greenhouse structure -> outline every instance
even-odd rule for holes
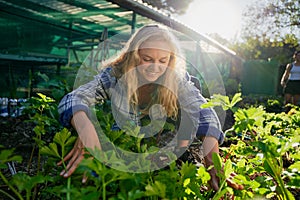
[[[156,23],[164,24],[174,31],[182,44],[190,72],[199,78],[206,89],[208,95],[215,93],[226,93],[223,80],[230,78],[236,80],[235,86],[239,83],[240,71],[242,61],[234,52],[209,37],[194,30],[167,14],[153,7],[138,0],[21,0],[0,0],[1,31],[0,54],[0,82],[2,86],[0,90],[0,96],[10,98],[26,98],[31,96],[36,92],[50,93],[51,88],[58,86],[53,83],[53,79],[58,76],[74,81],[77,71],[83,65],[91,67],[115,54],[134,31],[145,24]]]

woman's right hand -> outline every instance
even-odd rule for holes
[[[80,163],[83,159],[86,152],[85,149],[93,149],[97,148],[97,149],[101,150],[101,146],[95,128],[87,116],[85,112],[81,111],[77,111],[73,116],[71,122],[72,126],[75,128],[79,136],[73,148],[62,161],[61,161],[56,164],[60,165],[64,162],[68,162],[66,169],[65,169],[59,174],[62,176],[66,178],[72,175]],[[84,176],[82,182],[86,182],[87,178],[84,174]]]
[[[79,137],[78,138],[75,143],[72,150],[65,156],[63,160],[57,163],[58,166],[62,165],[63,163],[68,161],[68,163],[65,169],[61,171],[60,175],[66,178],[72,175],[82,160],[83,160],[85,152],[83,143],[82,142]],[[87,178],[84,174],[82,181],[84,184],[87,180]]]

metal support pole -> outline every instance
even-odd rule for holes
[[[132,15],[131,28],[131,33],[133,34],[135,32],[136,24],[136,14],[134,11]]]

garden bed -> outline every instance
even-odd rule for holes
[[[202,189],[208,186],[205,169],[200,167],[203,162],[203,156],[199,154],[201,150],[199,145],[192,145],[186,158],[194,164],[185,164],[176,167],[172,166],[153,173],[126,173],[111,169],[101,163],[89,160],[83,162],[83,168],[94,169],[97,176],[91,176],[88,183],[84,185],[81,182],[82,174],[80,170],[69,179],[64,179],[58,175],[62,167],[58,167],[54,164],[61,159],[56,153],[54,146],[59,149],[63,149],[62,145],[67,144],[72,135],[58,126],[57,118],[53,111],[57,111],[57,107],[53,101],[42,96],[42,100],[35,101],[35,105],[31,105],[29,114],[16,117],[2,117],[0,123],[0,138],[2,149],[15,149],[12,155],[19,155],[23,158],[22,162],[13,161],[19,159],[12,159],[2,165],[1,171],[8,182],[0,180],[0,199],[15,199],[7,197],[17,195],[8,186],[8,184],[21,190],[20,194],[25,196],[30,194],[31,199],[139,199],[197,198],[204,199],[217,198],[219,194],[231,193],[237,200],[248,198],[287,199],[294,199],[299,200],[300,191],[298,182],[300,178],[297,153],[299,149],[298,133],[300,124],[299,109],[295,108],[291,113],[268,113],[260,107],[246,107],[237,109],[233,112],[230,108],[226,112],[227,116],[224,128],[227,132],[225,141],[221,147],[221,158],[224,165],[224,173],[236,172],[238,176],[237,182],[245,186],[243,190],[232,190],[228,185],[224,184],[218,193]],[[32,187],[26,193],[18,184],[35,182],[36,187]],[[120,144],[127,148],[135,147],[136,143],[131,141],[125,142],[121,136]],[[18,174],[22,173],[28,175],[23,179],[15,180],[13,174]],[[42,147],[45,154],[39,159],[38,142]],[[164,135],[163,140],[168,140],[169,135]],[[40,166],[41,176],[37,175]],[[103,112],[101,116],[108,117]],[[35,108],[40,112],[33,112]],[[40,105],[44,105],[42,111]],[[287,196],[291,194],[293,198]]]

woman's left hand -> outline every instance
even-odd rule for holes
[[[226,179],[226,181],[228,185],[229,186],[234,189],[237,190],[243,190],[244,188],[244,186],[236,183],[233,181],[233,179],[237,174],[233,172],[234,173],[231,173],[229,178]]]
[[[218,142],[215,138],[211,137],[206,137],[203,141],[204,155],[206,168],[207,167],[213,166],[213,162],[212,157],[213,153],[219,153],[219,147]],[[216,169],[213,167],[208,171],[210,174],[211,178],[209,182],[209,183],[213,190],[218,191],[219,189],[219,178],[218,178]],[[226,180],[227,184],[234,189],[240,190],[244,188],[242,185],[237,184],[234,182],[233,181],[233,177],[237,175],[235,173],[231,173],[229,177]]]
[[[214,191],[218,191],[219,189],[219,177],[218,179],[216,171],[213,167],[212,169],[208,171],[211,177],[210,181],[209,182],[209,183],[211,187]]]
[[[209,172],[211,177],[211,179],[209,183],[212,188],[214,191],[218,191],[219,189],[219,177],[218,179],[216,171],[213,167]],[[236,183],[233,180],[233,179],[236,175],[235,173],[231,173],[230,175],[231,176],[226,179],[226,181],[228,186],[236,190],[243,190],[244,188],[244,186]]]

